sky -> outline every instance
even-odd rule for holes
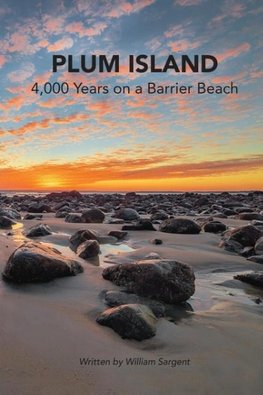
[[[143,191],[205,191],[262,189],[263,152],[262,135],[262,17],[263,5],[261,0],[71,0],[0,0],[0,190],[32,190]],[[129,54],[154,54],[159,65],[163,65],[170,53],[179,59],[181,55],[210,54],[218,58],[218,67],[213,73],[176,73],[171,70],[166,73],[129,73],[126,62]],[[56,73],[52,73],[52,58],[53,54],[72,55],[77,63],[82,53],[88,57],[92,54],[120,55],[120,73],[68,73],[66,66]],[[145,88],[149,81],[160,85],[194,85],[201,81],[208,85],[228,85],[232,80],[238,87],[240,93],[231,95],[149,95]],[[31,90],[36,81],[41,88],[47,82],[67,82],[71,88],[69,94],[37,94]],[[90,86],[106,85],[110,87],[110,94],[77,95],[72,87],[74,82]],[[131,87],[131,94],[114,95],[111,90],[116,85]],[[137,96],[133,89],[138,85],[143,86],[143,93]]]

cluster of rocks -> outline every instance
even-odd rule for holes
[[[230,230],[224,233],[223,239],[220,243],[219,246],[225,249],[230,252],[236,253],[252,261],[259,263],[263,263],[263,229],[259,227],[248,224],[250,225],[241,226]]]
[[[163,221],[173,217],[184,216],[211,216],[219,218],[235,218],[247,221],[263,221],[262,192],[240,193],[234,195],[226,192],[218,194],[211,193],[207,194],[190,193],[172,194],[138,194],[134,193],[120,194],[82,194],[76,191],[71,192],[51,193],[44,196],[26,195],[18,195],[8,196],[0,195],[0,207],[19,212],[26,212],[32,214],[37,214],[53,212],[57,217],[65,218],[67,222],[80,222],[90,223],[95,222],[100,223],[105,220],[105,215],[110,214],[109,222],[120,223],[120,221],[138,221],[145,216],[154,224],[158,224]],[[219,229],[219,225],[209,225],[206,229]]]
[[[195,277],[192,269],[187,265],[183,263],[171,260],[151,259],[153,260],[146,259],[132,263],[125,263],[106,268],[102,273],[103,278],[121,287],[122,291],[109,291],[105,293],[105,303],[111,307],[107,309],[97,317],[97,323],[110,327],[123,338],[129,338],[139,340],[147,339],[155,335],[156,329],[157,318],[165,316],[167,305],[171,305],[183,303],[191,297],[195,291]]]

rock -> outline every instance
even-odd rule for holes
[[[7,229],[13,227],[11,226],[16,224],[16,222],[15,221],[8,217],[4,216],[0,216],[0,228],[2,228]]]
[[[189,219],[179,218],[173,218],[165,220],[161,223],[159,231],[169,233],[186,234],[196,234],[200,233],[201,229],[200,226],[193,221]]]
[[[87,240],[84,243],[80,244],[80,245],[77,250],[77,254],[83,259],[87,259],[95,257],[100,253],[100,246],[97,240]]]
[[[249,225],[245,226],[239,227],[229,232],[228,237],[229,242],[231,240],[236,241],[242,245],[243,247],[248,246],[253,246],[255,245],[257,240],[263,235],[263,232],[257,228],[251,225]]]
[[[57,211],[55,215],[56,218],[65,218],[68,214],[68,212],[66,211]]]
[[[263,272],[254,272],[252,273],[242,274],[234,276],[235,279],[257,286],[263,288]]]
[[[251,223],[252,225],[261,229],[263,228],[263,221],[252,220]]]
[[[248,258],[249,261],[255,262],[261,264],[263,264],[263,254],[261,255],[253,255],[249,257]]]
[[[28,233],[25,235],[28,237],[39,237],[48,235],[52,234],[52,232],[49,226],[45,224],[39,224],[29,229]]]
[[[151,242],[152,244],[159,245],[163,244],[163,241],[160,239],[153,239]]]
[[[151,217],[151,221],[160,220],[162,221],[168,219],[169,216],[168,215],[165,211],[157,211],[157,212],[152,214]]]
[[[138,304],[128,304],[108,309],[98,316],[96,321],[101,325],[107,326],[111,328],[116,332],[123,338],[139,340],[139,341],[150,338],[154,336],[156,332],[155,323],[156,325],[156,318],[151,310],[147,306]]]
[[[132,199],[136,198],[137,194],[134,192],[128,192],[127,194],[126,192],[125,198],[128,199]]]
[[[28,212],[31,213],[35,213],[52,212],[52,208],[48,205],[43,203],[32,203],[28,208]]]
[[[223,223],[219,221],[210,221],[212,222],[207,222],[207,223],[203,225],[203,228],[204,232],[214,233],[218,233],[223,232],[227,229],[227,226]]]
[[[127,304],[143,304],[148,306],[152,311],[156,317],[163,317],[165,313],[165,307],[162,303],[147,298],[141,297],[137,295],[132,293],[128,293],[121,291],[107,291],[105,294],[105,301],[108,306],[113,307],[122,305]]]
[[[17,283],[44,282],[60,277],[67,276],[72,276],[82,272],[83,270],[82,266],[76,261],[66,258],[57,250],[44,245],[40,243],[26,242],[12,253],[3,271],[3,279]]]
[[[241,220],[248,220],[248,221],[252,220],[256,220],[263,221],[263,215],[253,212],[255,213],[245,213],[247,212],[239,214],[238,218]]]
[[[88,240],[97,240],[98,242],[98,236],[99,236],[97,232],[92,230],[79,230],[71,236],[69,240],[71,249],[76,252],[79,246],[83,243]]]
[[[1,208],[0,211],[0,216],[3,216],[13,220],[19,220],[21,219],[21,215],[20,214],[17,210],[9,208]]]
[[[104,269],[102,273],[103,278],[110,281],[119,286],[125,287],[127,291],[163,302],[170,304],[179,303],[188,299],[195,293],[195,277],[192,269],[186,264],[170,260],[143,260],[133,263],[127,263],[116,265]]]
[[[73,190],[69,192],[53,192],[49,194],[46,195],[46,198],[50,200],[63,199],[63,200],[67,198],[82,199],[82,195],[77,191],[75,190]]]
[[[263,236],[261,237],[257,240],[254,248],[255,252],[256,255],[260,255],[263,254]]]
[[[105,215],[101,210],[94,208],[84,212],[82,215],[82,222],[87,223],[101,223],[103,222],[105,218]]]
[[[219,247],[222,248],[224,248],[226,251],[234,253],[238,253],[238,254],[242,251],[243,247],[241,244],[234,240],[223,240],[219,243]]]
[[[156,230],[153,226],[150,220],[146,219],[142,219],[139,221],[134,225],[124,225],[122,228],[122,230],[128,231],[132,231],[145,230],[156,231]]]
[[[65,218],[65,222],[70,223],[83,223],[83,220],[81,215],[79,214],[68,214]]]
[[[116,217],[122,219],[126,221],[138,220],[140,217],[137,211],[131,208],[123,208],[121,209],[116,211]]]
[[[43,216],[44,215],[30,214],[29,213],[25,215],[23,219],[26,220],[41,220]]]
[[[110,236],[116,237],[119,240],[121,240],[125,238],[128,234],[128,232],[116,230],[111,230],[113,231],[109,231],[108,234]]]
[[[254,248],[252,247],[244,247],[240,252],[239,254],[244,257],[249,258],[249,257],[254,255],[255,253]]]

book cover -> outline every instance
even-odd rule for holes
[[[1,256],[0,303],[0,393],[6,395],[109,395],[260,394],[262,363],[263,206],[262,175],[262,2],[257,0],[0,0],[0,252]]]

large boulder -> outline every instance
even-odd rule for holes
[[[8,217],[9,218],[13,220],[19,220],[21,219],[21,215],[20,214],[17,210],[10,208],[1,208],[0,211],[0,216]]]
[[[28,237],[39,237],[48,235],[52,234],[52,232],[49,226],[45,224],[39,224],[29,229],[28,233],[25,235]]]
[[[153,337],[155,335],[156,331],[155,325],[157,320],[153,313],[147,306],[138,304],[127,304],[121,306],[108,309],[98,316],[96,321],[101,325],[107,326],[111,328],[116,332],[123,338],[139,340],[139,341]]]
[[[127,291],[156,300],[170,304],[179,303],[185,301],[191,297],[195,291],[195,277],[192,269],[187,265],[180,262],[169,260],[155,260],[144,260],[133,263],[125,263],[105,268],[102,273],[103,278],[110,281],[119,286],[124,287]]]
[[[4,216],[0,216],[0,228],[7,229],[13,227],[11,226],[16,224],[16,222],[14,220],[8,217]]]
[[[153,312],[156,317],[163,317],[165,314],[165,306],[164,304],[154,300],[136,295],[136,294],[124,292],[122,291],[106,291],[104,298],[105,298],[105,302],[108,306],[113,307],[114,307],[126,304],[142,304],[148,306]]]
[[[137,211],[131,208],[122,208],[118,210],[117,209],[115,216],[118,218],[122,219],[126,221],[138,220],[140,217]]]
[[[140,219],[137,223],[133,225],[134,224],[128,225],[124,225],[122,228],[122,230],[127,231],[132,231],[145,230],[156,231],[152,223],[149,219]]]
[[[263,288],[263,272],[252,272],[254,273],[250,273],[242,274],[234,276],[235,279],[257,286]]]
[[[263,215],[260,214],[255,212],[245,212],[238,215],[239,219],[244,220],[249,220],[247,221],[253,220],[257,220],[262,221],[263,219]]]
[[[23,219],[26,220],[41,220],[43,216],[42,214],[31,214],[29,213],[25,215]]]
[[[99,235],[98,234],[96,231],[90,230],[79,230],[71,236],[69,240],[71,249],[76,252],[79,246],[83,243],[88,240],[98,240]]]
[[[227,226],[223,223],[219,221],[209,221],[203,225],[203,228],[204,232],[213,233],[219,233],[224,232],[227,228]]]
[[[84,243],[80,244],[80,245],[77,250],[77,254],[83,259],[87,259],[95,257],[100,253],[100,246],[97,240],[87,240]]]
[[[43,203],[32,203],[28,208],[28,212],[31,213],[39,213],[48,212],[46,213],[52,212],[52,209],[50,205]]]
[[[169,216],[168,215],[165,211],[161,210],[156,212],[151,215],[151,221],[160,220],[164,220],[168,219]]]
[[[105,214],[99,209],[95,208],[93,208],[89,210],[84,212],[82,215],[82,222],[87,223],[101,223],[103,222],[105,218]]]
[[[73,276],[83,271],[82,266],[77,261],[69,259],[61,254],[60,252],[55,249],[51,248],[40,243],[30,242],[26,242],[15,250],[9,258],[2,274],[5,280],[17,283],[42,282],[46,282],[56,278],[67,276]]]
[[[124,231],[116,230],[112,230],[108,232],[108,236],[116,237],[119,240],[121,240],[125,238],[128,234],[128,232]]]
[[[246,225],[248,226],[244,226],[236,228],[229,232],[227,236],[228,240],[232,241],[232,240],[237,242],[241,244],[243,247],[250,246],[254,246],[259,238],[263,236],[263,232],[259,229],[251,225]]]
[[[84,222],[81,215],[80,214],[76,214],[72,213],[73,214],[67,214],[65,217],[65,222],[70,223],[82,223]]]
[[[193,221],[189,219],[179,218],[173,218],[163,221],[160,225],[160,231],[168,233],[185,234],[196,234],[200,233],[201,229],[201,227]]]

